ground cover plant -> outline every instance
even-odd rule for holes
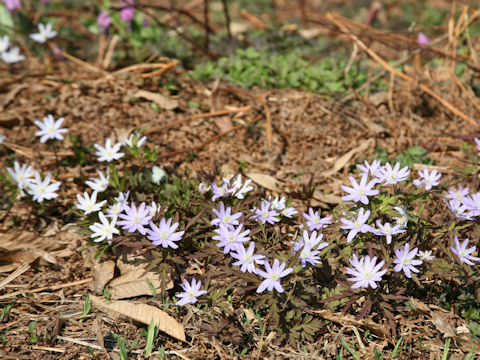
[[[136,1],[91,3],[2,1],[0,51],[7,75],[1,82],[3,108],[0,153],[4,166],[0,179],[1,273],[0,354],[8,359],[28,356],[68,358],[402,358],[475,359],[479,353],[480,316],[478,151],[480,134],[459,132],[460,125],[476,126],[477,106],[465,106],[465,98],[475,105],[478,77],[474,43],[477,14],[467,7],[436,8],[423,16],[426,26],[438,25],[439,13],[450,13],[449,42],[440,50],[424,32],[408,37],[370,28],[364,37],[361,24],[336,16],[305,16],[306,2],[295,4],[299,21],[326,27],[319,41],[301,40],[298,51],[284,51],[300,37],[299,25],[278,32],[278,18],[289,21],[292,7],[280,1],[261,6],[276,14],[270,24],[261,11],[235,2],[200,2],[177,7]],[[387,36],[412,55],[402,63],[383,60]],[[238,12],[258,30],[236,37],[228,24]],[[388,12],[371,6],[367,26],[381,20]],[[440,83],[413,84],[427,68]],[[236,38],[241,47],[229,53],[221,43]],[[441,73],[448,67],[457,91],[453,92]],[[310,61],[318,45],[324,61]],[[83,40],[95,38],[96,48],[82,46]],[[70,11],[78,11],[79,16],[66,24]],[[349,58],[344,50],[353,44],[356,49]],[[177,57],[153,62],[159,54]],[[378,63],[392,76],[388,79],[378,68]],[[272,43],[262,48],[262,38]],[[198,83],[216,78],[213,84]],[[167,37],[161,45],[154,39]]]

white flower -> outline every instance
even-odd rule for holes
[[[22,165],[15,161],[14,164],[14,169],[8,168],[7,169],[12,178],[17,184],[20,189],[25,189],[28,185],[31,180],[35,175],[36,172],[31,165],[27,167],[26,163]]]
[[[138,133],[132,133],[127,139],[126,137],[120,141],[123,145],[127,145],[133,148],[135,143],[137,148],[139,148],[143,146],[147,139],[146,135],[140,138],[140,134]]]
[[[4,143],[3,142],[6,138],[6,136],[5,135],[0,133],[0,144]]]
[[[29,182],[27,192],[32,196],[34,201],[41,202],[44,200],[50,200],[59,196],[54,192],[57,191],[61,184],[60,182],[55,182],[57,183],[50,184],[51,177],[51,173],[47,173],[47,174],[44,180],[42,180],[39,173],[37,172],[34,179]]]
[[[3,37],[0,37],[0,53],[6,52],[10,45],[10,41],[8,35],[4,35]]]
[[[94,144],[94,147],[99,151],[95,152],[98,157],[98,161],[105,161],[109,162],[113,160],[117,160],[123,157],[124,153],[119,152],[120,148],[122,145],[122,143],[118,143],[116,144],[112,147],[110,138],[109,140],[108,138],[105,143],[105,147],[103,147],[97,144]]]
[[[91,188],[93,190],[98,192],[102,192],[106,190],[109,184],[109,176],[108,172],[106,178],[101,171],[97,169],[97,172],[99,176],[99,178],[90,178],[89,180],[84,183]]]
[[[0,56],[1,60],[7,64],[11,64],[19,62],[25,60],[25,56],[24,55],[20,55],[19,51],[20,51],[18,47],[13,47],[15,48],[10,48],[10,50],[3,52],[0,53]]]
[[[97,222],[89,226],[89,229],[93,232],[90,237],[95,239],[92,241],[96,242],[100,242],[107,239],[110,245],[114,234],[119,234],[119,230],[115,226],[117,218],[113,217],[111,223],[100,210],[99,215],[100,223]]]
[[[84,197],[81,196],[81,194],[77,194],[77,197],[78,203],[74,205],[80,210],[84,211],[85,216],[86,215],[93,212],[97,212],[101,210],[102,206],[106,203],[106,199],[98,203],[96,201],[98,192],[94,191],[90,197],[89,196],[87,192],[84,192]]]
[[[44,43],[48,40],[56,36],[57,32],[52,30],[52,24],[49,23],[45,25],[39,22],[38,27],[39,32],[30,35],[30,38],[35,41],[39,43]]]
[[[405,208],[406,207],[402,208],[398,206],[395,206],[394,209],[401,215],[398,217],[394,217],[395,223],[396,225],[400,225],[402,227],[401,228],[405,229],[407,228],[408,220],[409,218]]]
[[[41,143],[45,143],[47,140],[54,139],[63,140],[64,138],[62,134],[68,132],[68,130],[60,127],[64,120],[64,118],[62,117],[55,121],[52,115],[48,115],[43,119],[43,123],[37,120],[33,122],[41,129],[34,134],[37,136],[41,136],[40,141]]]
[[[432,250],[428,250],[424,251],[420,251],[418,252],[418,256],[420,259],[421,260],[425,261],[429,261],[434,259],[434,256],[432,254]]]

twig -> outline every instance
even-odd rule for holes
[[[30,265],[27,263],[23,263],[25,264],[20,265],[16,270],[1,282],[0,283],[0,290],[8,284],[24,273],[30,269]]]
[[[225,18],[226,26],[228,37],[230,40],[232,37],[231,29],[230,22],[231,22],[230,19],[228,5],[228,0],[222,0],[223,9]]]
[[[71,282],[63,284],[46,286],[39,288],[31,290],[21,290],[11,293],[0,296],[0,300],[17,296],[18,295],[29,293],[37,293],[46,290],[51,290],[53,291],[69,287],[86,284],[91,282],[94,278],[86,278],[88,279],[78,280],[80,281]]]
[[[140,77],[143,78],[150,78],[152,77],[161,75],[170,69],[179,64],[180,63],[176,60],[173,60],[162,67],[162,68],[152,72],[145,74],[141,74]]]
[[[152,127],[144,132],[145,135],[161,132],[165,130],[187,122],[198,119],[214,117],[226,115],[234,113],[245,112],[250,110],[252,106],[245,106],[240,108],[227,110],[221,110],[219,111],[200,114],[190,116],[162,125]]]
[[[205,42],[204,46],[205,48],[205,52],[208,53],[209,49],[210,28],[209,25],[209,0],[204,0],[204,22],[205,38]]]
[[[401,78],[414,85],[416,85],[424,92],[431,96],[451,112],[456,115],[460,117],[474,126],[478,126],[477,122],[472,118],[468,116],[456,108],[451,104],[426,86],[422,84],[418,84],[416,80],[409,76],[397,70],[390,65],[372,50],[355,35],[348,30],[345,26],[335,19],[331,13],[327,13],[327,19],[328,19],[342,30],[346,34],[351,37],[353,41],[357,43],[359,47],[363,50],[372,58],[379,63],[386,69],[391,73]]]
[[[241,129],[245,127],[244,125],[238,125],[218,135],[212,137],[203,143],[199,145],[194,146],[191,148],[177,151],[160,156],[160,158],[166,158],[182,154],[188,153],[193,150],[199,150],[227,135],[232,132],[234,132]],[[250,125],[255,123],[262,119],[261,115],[258,116],[258,117],[248,124]]]
[[[116,33],[112,38],[109,44],[108,49],[106,53],[105,57],[102,64],[102,68],[104,69],[108,69],[112,60],[115,47],[119,39],[119,37]]]
[[[32,345],[32,349],[39,350],[50,351],[52,352],[65,353],[66,349],[62,348],[57,348],[45,346]]]
[[[89,69],[90,70],[104,75],[108,75],[108,72],[95,66],[90,64],[67,53],[66,51],[62,50],[61,53],[65,58],[77,64]]]
[[[79,345],[90,347],[96,350],[102,350],[102,347],[98,345],[94,344],[81,340],[76,339],[74,338],[59,336],[57,336],[57,339],[73,343]]]

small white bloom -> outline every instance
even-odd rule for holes
[[[98,192],[102,192],[106,190],[109,184],[109,176],[108,172],[106,178],[101,171],[97,169],[97,172],[99,176],[99,178],[91,178],[87,181],[84,183],[88,186],[93,190]]]
[[[119,152],[120,148],[122,145],[122,143],[118,143],[113,146],[111,144],[111,140],[108,138],[105,143],[105,147],[100,146],[99,144],[94,144],[94,146],[98,151],[96,152],[97,158],[98,156],[98,161],[105,161],[109,162],[113,160],[117,160],[123,157],[124,153]]]
[[[0,53],[7,51],[10,45],[10,40],[7,34],[2,37],[0,37]]]
[[[0,133],[0,144],[2,144],[6,138],[6,136],[5,135]]]
[[[151,170],[152,172],[152,182],[157,185],[159,185],[162,181],[166,181],[167,175],[165,171],[161,168],[158,166],[154,165]]]
[[[33,122],[41,129],[34,134],[37,136],[41,136],[40,141],[41,143],[45,143],[47,140],[54,139],[63,140],[64,138],[62,134],[68,132],[68,130],[64,128],[59,128],[65,119],[62,117],[55,121],[52,115],[48,115],[43,119],[43,123],[37,120]]]
[[[143,146],[147,139],[146,135],[140,138],[140,134],[138,133],[132,133],[127,139],[126,137],[120,141],[123,145],[127,145],[133,148],[135,143],[137,148],[139,148]]]
[[[87,215],[90,213],[100,211],[102,207],[106,202],[106,200],[104,200],[98,203],[96,201],[98,192],[94,191],[90,197],[89,196],[87,192],[84,192],[84,196],[82,198],[81,194],[77,194],[77,197],[78,203],[74,205],[80,210],[84,211],[84,214]]]
[[[57,197],[59,195],[54,191],[57,191],[61,184],[60,182],[55,182],[57,183],[50,184],[51,177],[51,173],[47,173],[47,174],[44,180],[42,180],[39,173],[37,172],[34,179],[29,182],[27,192],[32,196],[34,201],[41,202],[44,200],[50,200]]]
[[[434,256],[432,254],[432,250],[428,250],[424,251],[420,251],[418,252],[418,256],[420,259],[421,260],[425,261],[429,261],[434,259]]]
[[[405,208],[399,207],[400,206],[395,206],[394,209],[401,215],[398,217],[394,217],[395,223],[396,225],[400,225],[401,228],[405,229],[407,228],[408,220],[409,218]]]
[[[102,222],[100,223],[97,222],[89,226],[89,229],[93,232],[90,237],[95,239],[92,241],[96,242],[100,242],[106,239],[110,245],[114,234],[119,234],[119,230],[115,226],[117,219],[115,216],[110,223],[101,210],[99,213],[99,215],[99,220]]]
[[[7,64],[12,64],[25,60],[25,56],[20,54],[20,51],[18,47],[13,47],[15,48],[10,48],[10,50],[3,52],[0,53],[0,56],[1,60]]]
[[[39,32],[30,35],[30,38],[35,41],[39,43],[44,43],[48,40],[56,36],[57,32],[52,30],[52,24],[49,23],[45,25],[39,22],[38,27]]]
[[[31,165],[27,167],[27,164],[20,165],[16,160],[14,163],[14,169],[8,167],[7,170],[13,179],[21,190],[26,188],[31,180],[35,176],[36,172]]]

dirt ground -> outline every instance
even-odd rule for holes
[[[55,156],[35,139],[33,121],[49,114],[65,118],[64,126],[72,133],[79,134],[85,144],[100,143],[110,135],[117,136],[133,128],[145,130],[149,144],[160,146],[161,161],[157,164],[171,173],[182,174],[188,168],[194,178],[201,171],[219,166],[222,174],[237,173],[242,165],[245,171],[271,175],[282,192],[297,190],[313,176],[316,189],[313,205],[327,211],[337,204],[341,195],[339,185],[346,182],[349,166],[373,155],[375,148],[385,147],[392,156],[418,144],[428,150],[428,155],[447,176],[451,170],[467,164],[461,146],[471,141],[480,128],[455,114],[415,84],[396,78],[384,92],[330,98],[294,90],[245,90],[226,84],[203,84],[188,78],[183,71],[174,66],[161,76],[142,77],[139,67],[111,74],[94,67],[67,59],[61,63],[30,59],[21,72],[0,77],[0,130],[8,137],[0,151],[1,162],[14,154],[19,161],[33,163],[40,169],[46,169],[55,162]],[[145,341],[138,330],[145,326],[127,321],[115,320],[95,308],[83,319],[84,293],[90,291],[94,279],[92,254],[67,212],[78,189],[72,178],[80,172],[95,173],[95,164],[86,167],[72,166],[62,178],[62,199],[57,218],[45,217],[34,227],[26,222],[21,230],[7,232],[5,220],[0,234],[4,263],[0,270],[4,277],[17,272],[13,280],[0,287],[0,309],[17,300],[10,312],[0,323],[0,332],[8,341],[7,346],[0,346],[0,358],[5,359],[80,359],[121,358],[111,331],[126,337],[128,345],[137,338],[139,349],[144,349]],[[200,330],[205,320],[191,312],[187,318],[177,318],[185,327],[188,337],[186,344],[161,334],[156,344],[165,348],[168,359],[229,359],[241,356],[232,354],[230,345],[208,337]],[[419,312],[414,321],[399,320],[399,333],[406,339],[401,358],[424,359],[436,351],[440,355],[444,342],[442,326],[434,323],[432,314]],[[332,320],[316,343],[305,347],[311,353],[326,349],[327,355],[306,355],[302,350],[289,347],[279,348],[265,340],[262,354],[252,358],[281,359],[334,358],[341,333],[359,343],[350,324]],[[431,89],[471,119],[479,119],[479,106],[471,106],[471,98],[440,72],[428,72],[422,68],[409,68],[410,75],[422,79],[422,84]],[[19,207],[7,211],[5,195],[1,195],[0,218],[15,216],[28,219],[28,211]],[[155,110],[149,101],[137,95],[140,90],[164,94],[169,98]],[[456,326],[462,325],[461,319],[451,312],[434,309],[437,318],[446,319]],[[372,354],[374,343],[380,350],[393,340],[375,337],[365,352]],[[175,79],[177,91],[169,95],[162,89],[166,79]],[[31,257],[37,259],[22,267],[6,260]],[[32,345],[29,324],[34,321],[39,341]],[[154,305],[159,303],[150,296],[140,296],[134,301]],[[429,352],[421,353],[416,345],[421,334]],[[131,350],[131,358],[142,358],[142,350]],[[54,335],[50,340],[45,337],[46,333]]]

